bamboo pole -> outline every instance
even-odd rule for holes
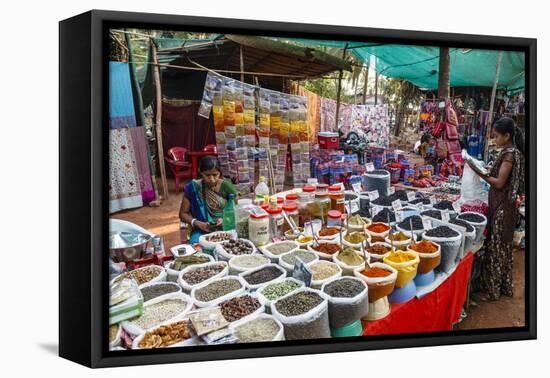
[[[154,65],[154,77],[156,97],[156,108],[155,123],[156,129],[157,151],[157,157],[160,169],[163,191],[164,199],[168,199],[168,190],[165,166],[161,124],[162,122],[162,97],[160,77],[160,69],[158,65],[157,48],[153,40],[151,39],[152,58]]]
[[[343,70],[339,70],[338,82],[337,89],[336,110],[335,119],[335,129],[338,133],[340,103],[341,91],[341,84],[343,76]],[[342,60],[345,60],[345,58],[347,50],[348,45],[346,44],[343,51]]]
[[[363,104],[366,104],[367,91],[368,83],[369,70],[369,66],[368,65],[366,66],[364,82],[363,95]]]
[[[243,46],[241,45],[239,45],[240,51],[240,69],[241,73],[240,77],[240,81],[244,83],[244,63],[243,50]]]
[[[374,102],[376,106],[378,103],[378,77],[379,75],[377,71],[375,71],[375,100]]]
[[[485,137],[484,152],[484,158],[487,159],[488,155],[488,141],[491,135],[493,115],[494,105],[499,78],[501,65],[502,61],[503,53],[504,52],[500,51],[497,60],[495,75],[495,78],[492,90],[488,118],[485,133],[486,133]]]

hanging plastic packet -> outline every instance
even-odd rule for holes
[[[205,118],[209,118],[211,109],[214,104],[214,97],[221,92],[222,84],[222,76],[212,73],[208,73],[206,77],[205,84],[203,92],[203,97],[199,109],[198,114]]]
[[[260,110],[259,145],[260,148],[269,148],[270,125],[271,123],[270,116],[271,118],[271,109],[269,91],[264,89],[260,89]]]

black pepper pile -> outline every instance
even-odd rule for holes
[[[317,294],[312,292],[305,291],[289,296],[279,301],[274,305],[278,311],[285,316],[295,316],[303,314],[309,311],[317,306],[323,302],[323,298]]]
[[[236,240],[232,239],[221,244],[226,252],[233,255],[239,255],[252,254],[254,250],[252,246],[248,243],[240,239]]]
[[[397,225],[401,228],[405,230],[411,230],[411,220],[412,222],[412,226],[413,230],[421,230],[425,227],[423,225],[422,218],[417,215],[413,215],[406,218],[401,222]]]
[[[445,200],[444,200],[437,203],[433,206],[434,208],[439,210],[443,210],[448,209],[446,210],[454,211],[454,209],[451,201]]]
[[[228,322],[232,322],[241,319],[241,318],[250,314],[257,310],[261,305],[259,301],[255,298],[249,295],[244,295],[239,297],[233,298],[225,301],[220,304],[220,309],[223,316]]]
[[[389,172],[386,170],[374,170],[370,172],[368,172],[368,174],[375,175],[380,175],[384,176],[389,175]]]
[[[392,200],[390,196],[382,196],[380,197],[379,197],[375,200],[371,202],[372,204],[380,206],[392,206]]]
[[[268,266],[250,274],[243,276],[243,277],[248,283],[252,285],[256,285],[270,281],[282,275],[283,273],[281,270],[274,266]]]
[[[392,201],[392,202],[398,199],[402,201],[407,202],[408,200],[407,192],[404,190],[398,190],[400,191],[396,191],[391,195],[389,196]]]
[[[448,222],[450,223],[455,224],[466,228],[466,232],[468,232],[469,233],[474,231],[474,227],[471,224],[464,220],[458,219],[453,219]]]
[[[360,293],[365,290],[365,286],[359,281],[348,278],[344,278],[342,279],[336,280],[325,286],[323,291],[327,294],[332,297],[339,298],[351,298],[356,296]]]
[[[372,220],[374,222],[378,222],[387,223],[388,221],[388,214],[389,216],[389,220],[390,222],[394,222],[396,221],[395,214],[394,212],[386,208],[384,208],[384,209],[374,216]]]
[[[226,267],[220,263],[219,265],[212,265],[195,269],[188,272],[182,275],[182,279],[191,285],[194,285],[204,281],[220,273]]]
[[[463,213],[465,214],[460,214],[458,217],[459,219],[464,220],[468,222],[477,223],[483,223],[485,220],[486,219],[482,216],[478,214],[472,213]]]
[[[430,237],[449,238],[456,237],[460,235],[459,232],[456,231],[447,226],[439,226],[437,227],[427,231],[425,235]]]
[[[165,283],[161,284],[156,284],[144,287],[140,290],[142,294],[144,303],[152,299],[160,296],[166,294],[179,291],[179,287],[175,284],[171,283]]]
[[[440,210],[426,210],[421,213],[421,215],[430,217],[442,220],[442,214]]]

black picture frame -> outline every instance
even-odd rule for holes
[[[537,39],[335,26],[169,15],[94,10],[59,22],[59,79],[59,169],[60,173],[59,214],[59,356],[90,367],[104,367],[288,355],[489,342],[535,339],[537,334],[536,301],[536,74]],[[108,32],[109,27],[135,27],[153,29],[220,32],[239,34],[294,36],[309,38],[380,41],[397,43],[524,51],[526,67],[526,220],[526,244],[525,327],[429,333],[388,336],[294,341],[270,343],[178,348],[144,351],[107,351],[108,309],[108,261],[105,257],[108,231],[107,150],[108,69]]]

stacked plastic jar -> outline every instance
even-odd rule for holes
[[[299,223],[299,227],[304,227],[304,223],[309,221],[313,216],[313,208],[315,197],[315,187],[311,186],[304,186],[302,191],[299,195],[298,201]]]
[[[339,185],[334,185],[329,187],[329,195],[331,202],[331,210],[337,210],[343,213],[345,212],[345,196],[344,192]]]

